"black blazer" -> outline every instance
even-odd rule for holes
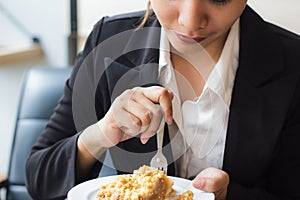
[[[240,42],[239,65],[236,75],[231,101],[223,168],[230,176],[231,181],[228,190],[228,200],[277,200],[300,199],[300,86],[299,82],[300,64],[300,38],[296,35],[264,21],[251,9],[247,6],[240,19]],[[115,97],[127,88],[157,84],[157,65],[159,57],[159,33],[156,28],[161,27],[156,19],[149,19],[146,25],[147,29],[129,31],[138,25],[143,12],[129,14],[103,18],[95,26],[86,43],[85,49],[77,58],[74,70],[64,89],[64,94],[47,126],[33,147],[26,167],[28,191],[36,199],[63,199],[71,188],[80,182],[75,179],[76,142],[81,130],[100,119],[105,115]],[[143,164],[148,164],[156,148],[156,138],[152,137],[146,145],[141,144],[137,137],[121,143],[116,147],[111,149],[112,158],[119,173],[129,172]],[[96,178],[101,168],[101,162],[97,162],[85,180]],[[171,163],[168,170],[170,175],[175,175],[172,159],[171,148],[167,146],[165,153]],[[169,143],[168,131],[166,127],[164,145]],[[122,152],[131,152],[129,157],[125,157]],[[130,164],[125,166],[124,161]]]

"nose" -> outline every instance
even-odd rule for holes
[[[190,31],[194,31],[205,28],[207,26],[208,22],[208,18],[207,11],[205,3],[202,2],[204,1],[194,0],[185,0],[180,9],[178,20],[178,21],[180,25],[185,27],[186,28]]]

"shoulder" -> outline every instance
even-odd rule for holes
[[[266,22],[271,31],[284,43],[290,44],[288,43],[290,43],[297,46],[298,45],[300,49],[300,35],[297,34],[288,30],[271,23],[267,22]]]
[[[115,23],[127,21],[131,21],[133,22],[138,21],[144,16],[145,12],[144,9],[143,11],[139,11],[127,13],[120,14],[112,16],[105,16],[105,21],[103,22],[108,23]]]
[[[268,21],[266,21],[251,9],[248,7],[246,15],[248,20],[247,24],[248,26],[251,22],[250,29],[258,34],[257,35],[260,39],[261,45],[266,46],[266,50],[272,52],[277,52],[281,53],[282,57],[287,61],[287,63],[299,65],[300,63],[300,59],[299,55],[300,49],[300,35],[299,35],[284,28]],[[298,70],[300,69],[298,66]]]
[[[139,25],[140,24],[145,13],[145,11],[136,11],[138,12],[134,12],[122,14],[111,16],[105,16],[96,23],[93,28],[92,34],[97,37],[97,40],[101,40],[102,41],[113,35],[117,34],[124,31],[129,30],[136,29]]]
[[[267,22],[268,25],[271,30],[272,30],[279,36],[287,39],[296,40],[300,41],[300,35],[297,34],[286,29],[284,29],[284,28],[271,23]]]
[[[125,31],[128,30],[132,30],[137,28],[143,17],[145,13],[145,11],[135,11],[137,12],[133,12],[111,16],[106,16],[102,17],[99,21],[95,23],[85,42],[83,50],[79,53],[74,64],[76,66],[74,71],[75,76],[76,75],[79,68],[87,56],[89,56],[92,51],[96,49],[96,48],[99,44],[112,36]],[[126,38],[123,39],[126,40]]]
[[[132,30],[136,29],[141,22],[145,13],[145,11],[137,11],[135,12],[115,15],[113,16],[106,16],[102,17],[99,21],[94,24],[93,28],[89,34],[84,46],[84,49],[82,53],[84,58],[91,51],[99,44],[112,36],[117,34],[128,30]]]
[[[299,54],[300,50],[300,37],[296,34],[289,31],[283,28],[266,21],[253,10],[249,7],[247,7],[242,15],[240,19],[240,63],[244,63],[246,67],[251,62],[252,69],[248,68],[249,71],[259,71],[267,76],[272,72],[272,77],[280,77],[280,75],[286,75],[299,76],[300,72],[300,58]]]
[[[289,63],[289,65],[295,65],[295,68],[299,71],[300,71],[300,67],[299,69],[300,63],[300,36],[297,34],[288,30],[271,23],[266,22],[268,23],[267,24],[270,29],[278,40],[278,44],[279,42],[286,59],[286,63]]]
[[[120,14],[112,16],[105,16],[100,19],[94,26],[87,40],[88,44],[88,46],[94,47],[105,40],[117,34],[130,30],[133,32],[137,29],[143,20],[146,11],[144,9],[143,11],[139,11],[122,14]],[[160,27],[160,25],[154,14],[151,14],[148,19],[144,25],[144,27]],[[124,40],[128,39],[129,38],[124,38]]]
[[[264,20],[264,19],[249,6],[248,5],[241,16],[242,26],[244,30],[244,33],[249,33],[249,31],[253,37],[253,34],[261,38],[263,37],[263,42],[266,41],[272,41],[273,39],[277,40],[276,39],[280,42],[288,42],[286,43],[293,42],[299,44],[300,38],[298,34],[292,32],[285,29],[284,28]]]

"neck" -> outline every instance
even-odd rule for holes
[[[195,98],[201,94],[204,85],[215,65],[218,61],[221,55],[228,33],[223,36],[218,38],[218,39],[202,50],[191,54],[182,55],[182,53],[178,52],[173,48],[171,52],[171,61],[176,73],[175,72],[177,82],[182,100]]]

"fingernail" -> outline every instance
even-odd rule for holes
[[[173,120],[172,116],[169,116],[167,119],[167,124],[170,125],[171,125]]]
[[[142,138],[140,139],[142,143],[142,144],[146,144],[148,142],[149,138]]]
[[[193,185],[195,188],[202,189],[204,185],[204,180],[202,179],[197,179],[199,180],[194,180]]]

